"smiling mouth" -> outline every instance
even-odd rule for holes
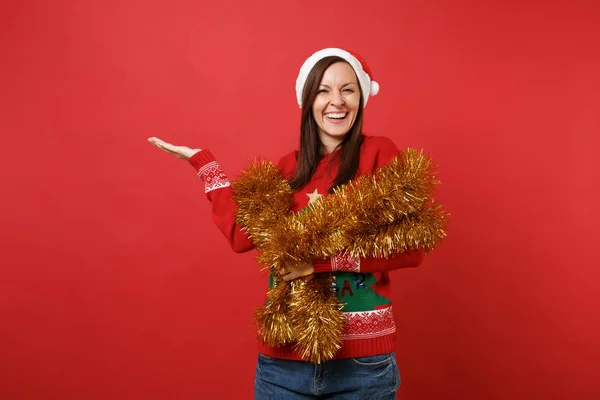
[[[335,113],[327,113],[326,112],[325,117],[332,122],[340,122],[344,120],[347,117],[348,113],[346,112],[339,112]]]

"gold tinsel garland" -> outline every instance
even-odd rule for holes
[[[238,205],[236,220],[249,235],[260,252],[258,263],[271,267],[274,283],[268,294],[268,303],[256,312],[260,338],[269,346],[281,346],[292,343],[303,359],[317,363],[331,359],[341,347],[344,324],[343,306],[335,295],[332,285],[332,274],[315,274],[288,282],[281,280],[279,273],[281,266],[293,268],[316,259],[326,259],[337,253],[344,252],[353,257],[387,257],[413,249],[421,248],[428,252],[445,236],[446,214],[440,205],[433,201],[434,187],[438,183],[432,171],[432,160],[421,152],[413,149],[406,149],[390,162],[370,175],[364,175],[335,190],[333,194],[323,197],[297,214],[290,213],[293,193],[286,180],[271,162],[255,162],[233,183],[234,199]]]

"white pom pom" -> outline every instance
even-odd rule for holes
[[[375,81],[371,81],[371,86],[370,95],[373,96],[377,95],[379,91],[379,84]]]

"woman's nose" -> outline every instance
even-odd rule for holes
[[[334,91],[333,90],[331,100],[331,104],[336,105],[342,105],[344,104],[344,100],[342,95],[340,92]]]

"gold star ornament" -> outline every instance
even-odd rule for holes
[[[313,193],[307,193],[305,194],[309,197],[309,201],[308,203],[309,205],[315,202],[324,195],[318,193],[318,189],[315,189]]]

